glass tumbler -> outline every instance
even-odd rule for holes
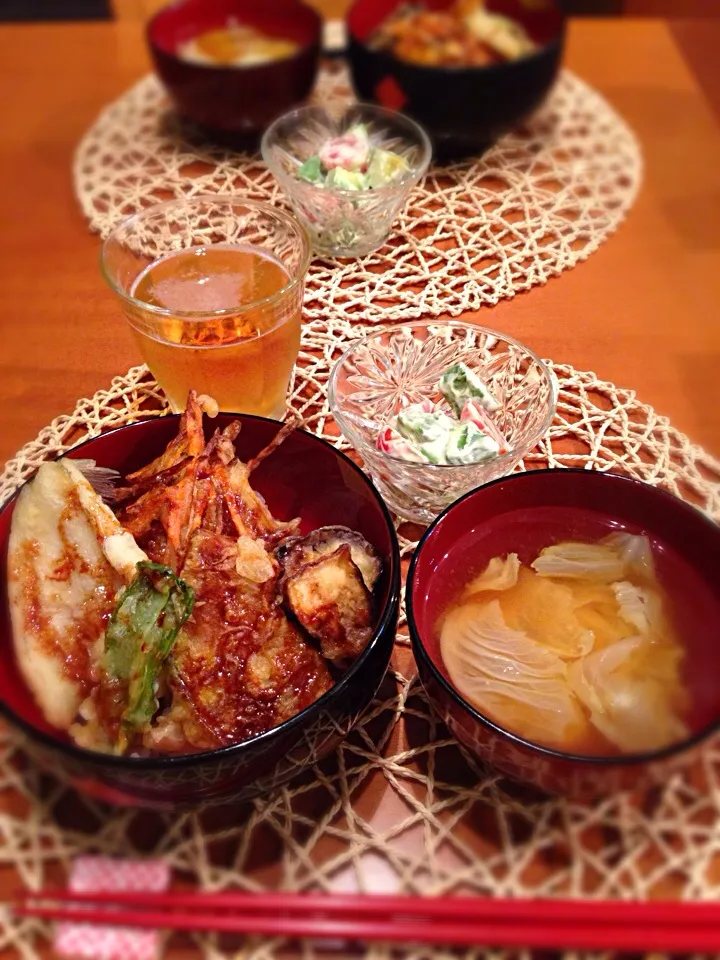
[[[190,389],[215,397],[220,409],[281,418],[285,410],[288,385],[299,349],[304,283],[310,257],[310,245],[305,229],[290,215],[269,204],[233,196],[218,195],[177,199],[151,206],[125,220],[107,238],[100,253],[103,276],[117,296],[144,359],[175,410],[183,410]]]

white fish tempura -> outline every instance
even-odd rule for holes
[[[8,558],[8,590],[15,648],[19,667],[47,721],[66,730],[74,719],[100,657],[106,621],[114,607],[117,593],[133,576],[136,559],[146,558],[79,472],[66,461],[42,464],[34,480],[22,490],[13,513]]]

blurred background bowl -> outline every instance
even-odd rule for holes
[[[620,789],[639,789],[667,779],[671,773],[696,759],[704,741],[720,729],[720,668],[716,657],[720,638],[720,527],[695,508],[660,489],[629,478],[595,471],[558,469],[518,473],[474,491],[450,506],[426,532],[413,558],[408,575],[407,612],[412,645],[421,680],[435,710],[461,744],[482,761],[515,779],[546,791],[578,799],[606,796]],[[685,601],[681,638],[686,651],[685,676],[691,699],[690,738],[662,750],[643,754],[608,757],[572,755],[531,742],[498,725],[468,703],[452,686],[442,660],[437,627],[440,612],[445,609],[453,591],[467,575],[468,550],[480,563],[507,552],[518,552],[523,563],[532,560],[542,546],[565,539],[590,539],[607,534],[608,519],[632,532],[649,534],[660,547],[653,551],[661,585],[682,561],[685,584],[714,609],[717,616],[704,623],[691,622],[702,604]],[[560,519],[548,520],[547,507],[561,508]],[[666,551],[675,558],[671,567]]]
[[[263,131],[275,117],[306,99],[312,89],[317,72],[321,41],[322,20],[315,11],[298,0],[266,0],[256,3],[251,0],[179,0],[173,4],[160,10],[147,25],[147,38],[157,73],[170,94],[180,114],[198,124],[214,139],[239,147],[256,148]],[[298,43],[301,48],[294,56],[255,66],[217,66],[188,62],[177,55],[178,46],[209,30],[226,26],[234,18],[271,36],[287,38]]]
[[[412,120],[396,112],[366,104],[353,104],[339,117],[318,106],[300,108],[277,119],[268,129],[262,139],[262,158],[281,184],[297,217],[307,230],[316,251],[338,257],[364,256],[381,245],[390,232],[393,221],[403,207],[412,188],[424,175],[430,162],[431,148],[426,132]],[[317,154],[327,140],[341,135],[356,124],[366,125],[371,145],[399,154],[408,162],[409,170],[386,186],[374,189],[356,190],[329,188],[304,181],[297,176],[297,168],[310,157]]]
[[[351,345],[332,369],[328,387],[330,409],[344,436],[360,454],[373,479],[391,509],[404,518],[427,524],[458,497],[474,488],[511,472],[547,431],[555,414],[556,386],[550,370],[530,349],[507,335],[479,326],[460,322],[422,321],[380,330]],[[449,367],[462,361],[485,381],[500,407],[492,416],[508,445],[508,452],[490,461],[464,465],[410,462],[377,449],[376,441],[381,430],[402,407],[437,395],[440,378]]]
[[[475,67],[431,67],[405,62],[384,51],[370,49],[368,42],[376,28],[405,0],[356,0],[348,15],[348,55],[354,86],[360,99],[379,103],[386,107],[403,111],[423,125],[431,136],[436,159],[451,159],[481,154],[503,134],[514,128],[542,102],[557,77],[564,44],[564,20],[553,0],[525,5],[521,0],[489,0],[487,8],[521,23],[539,47],[535,52],[516,60]],[[423,5],[432,10],[442,10],[452,6],[456,0],[426,0]]]
[[[187,756],[151,758],[117,757],[81,749],[45,721],[19,672],[14,655],[4,575],[0,600],[0,711],[23,737],[23,747],[31,758],[82,792],[110,803],[166,808],[224,801],[241,801],[270,791],[327,755],[348,733],[382,682],[394,643],[399,604],[400,564],[396,536],[389,513],[374,487],[359,468],[327,442],[298,429],[253,474],[253,483],[278,519],[301,518],[303,532],[328,524],[341,524],[359,531],[378,551],[385,565],[376,590],[376,626],[367,648],[328,692],[294,717],[267,732],[232,746]],[[178,414],[122,427],[75,447],[67,456],[76,459],[93,459],[101,466],[116,468],[124,475],[153,460],[177,433]],[[212,423],[213,430],[239,418],[243,427],[236,443],[239,457],[246,461],[264,447],[277,432],[278,421],[253,416],[220,413]],[[6,570],[9,530],[17,493],[0,512],[0,557]]]

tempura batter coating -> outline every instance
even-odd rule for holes
[[[170,683],[193,708],[194,718],[219,745],[236,742],[265,731],[290,717],[314,701],[333,684],[328,669],[319,652],[312,648],[297,627],[290,623],[279,602],[278,588],[279,568],[275,560],[272,578],[259,584],[237,573],[237,542],[222,535],[200,531],[195,536],[182,573],[184,580],[195,590],[197,599],[193,615],[178,638],[173,653],[173,670]]]

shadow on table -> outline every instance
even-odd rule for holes
[[[111,18],[111,12],[109,0],[0,0],[0,22],[7,21],[41,21],[90,20],[107,19]]]
[[[286,866],[292,860],[296,887],[321,875],[324,866],[349,846],[344,838],[352,832],[353,809],[362,809],[362,816],[372,819],[383,792],[370,789],[375,772],[374,747],[389,740],[393,730],[398,687],[390,674],[364,718],[339,749],[271,795],[248,802],[166,812],[111,807],[76,792],[34,766],[18,749],[11,758],[18,789],[5,789],[3,808],[15,820],[38,856],[38,870],[51,863],[66,865],[79,854],[99,854],[112,857],[166,857],[175,875],[197,886],[236,885],[244,879],[253,885],[272,888],[287,883]]]
[[[237,133],[218,134],[206,131],[199,125],[177,113],[171,105],[158,119],[158,134],[177,150],[188,150],[193,152],[199,164],[208,163],[213,167],[217,164],[218,150],[241,154],[260,155],[260,134],[245,135]],[[199,173],[206,173],[210,170],[199,169],[195,171],[190,167],[182,170],[182,176],[192,178]]]
[[[693,89],[682,91],[663,86],[628,85],[609,88],[605,93],[630,123],[641,144],[654,143],[655,148],[646,163],[644,177],[668,223],[676,234],[681,245],[699,251],[716,250],[720,245],[720,231],[716,214],[720,204],[720,190],[716,173],[720,160],[716,125],[706,107]],[[698,164],[698,143],[704,143],[707,153],[702,164]]]

